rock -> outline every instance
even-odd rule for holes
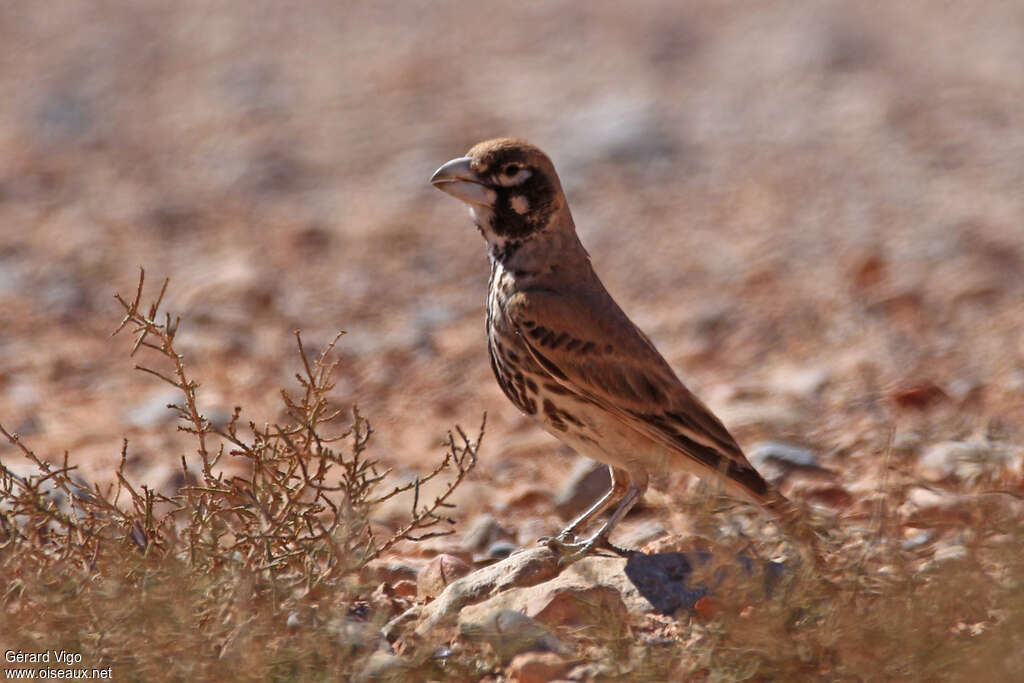
[[[437,602],[434,603],[413,605],[403,612],[386,623],[381,629],[381,635],[387,642],[392,643],[408,635],[416,626],[425,615],[433,613],[428,609]]]
[[[14,379],[4,376],[6,400],[10,406],[18,406],[24,409],[35,409],[42,399],[39,382],[26,378],[20,378]],[[0,359],[9,364],[14,365],[14,357],[6,358],[0,354]],[[31,432],[18,429],[17,434],[25,435]],[[26,419],[30,420],[36,417],[33,415]]]
[[[183,486],[196,483],[193,477],[186,477],[179,463],[175,463],[159,459],[153,455],[143,455],[128,461],[139,470],[136,480],[147,483],[150,488],[166,496],[171,497],[178,494]]]
[[[410,598],[399,596],[394,586],[387,583],[381,583],[376,588],[366,599],[370,611],[385,618],[392,618],[408,608],[410,604]]]
[[[479,622],[488,614],[504,609],[519,611],[549,626],[570,625],[605,631],[612,624],[620,630],[627,612],[639,615],[648,613],[651,607],[631,584],[623,572],[625,561],[620,557],[586,557],[565,569],[557,576],[541,583],[511,589],[493,596],[482,602],[464,607],[459,615],[459,622]]]
[[[126,411],[124,416],[127,423],[132,426],[143,429],[151,428],[163,423],[174,422],[178,417],[178,413],[174,410],[166,407],[170,404],[180,404],[185,400],[180,391],[171,388],[158,390],[152,393],[140,402],[134,405]]]
[[[27,260],[19,257],[18,251],[9,245],[4,245],[7,247],[0,257],[0,296],[9,297],[21,294],[24,290],[29,268]]]
[[[644,94],[616,93],[616,96],[606,96],[582,104],[563,120],[560,127],[561,133],[555,137],[563,142],[557,152],[566,182],[577,182],[582,173],[572,173],[573,169],[610,158],[621,164],[631,162],[650,172],[659,162],[678,154],[677,141],[668,133],[650,99]]]
[[[70,498],[62,487],[57,486],[52,477],[48,477],[45,472],[31,462],[23,460],[3,464],[13,483],[12,491],[16,494],[27,488],[30,479],[35,480],[38,492],[47,499],[55,504],[59,511],[66,515],[71,513],[73,507],[79,514],[87,512],[88,508],[83,508],[82,502],[96,504],[96,499],[88,483],[73,473],[69,474],[68,487]],[[0,511],[11,510],[11,498],[0,498]]]
[[[290,631],[298,631],[303,625],[299,612],[293,611],[288,614],[286,621],[286,628]]]
[[[708,621],[714,618],[720,610],[721,606],[709,596],[705,596],[698,599],[693,606],[693,610],[698,617],[703,620]]]
[[[498,541],[489,546],[484,554],[484,559],[487,561],[501,560],[507,558],[519,548],[513,541],[502,541]]]
[[[570,670],[566,676],[566,680],[573,681],[591,681],[622,680],[621,672],[613,663],[606,661],[602,662],[591,662],[575,666]]]
[[[382,681],[392,681],[396,683],[408,680],[410,665],[406,660],[401,657],[385,651],[377,651],[370,656],[360,672],[352,679],[358,683]]]
[[[625,574],[643,597],[657,610],[664,614],[671,614],[680,609],[695,610],[700,605],[707,606],[708,602],[701,603],[701,599],[714,595],[716,591],[729,592],[726,581],[761,581],[765,595],[770,594],[785,569],[784,565],[773,562],[759,562],[744,556],[733,556],[703,552],[670,552],[647,555],[639,554],[631,556],[625,567]],[[700,583],[694,575],[699,570]]]
[[[629,549],[640,549],[651,542],[667,535],[667,529],[661,524],[654,521],[645,521],[637,525],[624,525],[616,528],[616,544]]]
[[[906,380],[891,387],[887,390],[887,394],[891,401],[901,408],[907,408],[921,410],[927,409],[933,405],[944,401],[948,401],[949,397],[943,389],[930,380]]]
[[[638,553],[627,560],[616,557],[591,556],[577,562],[551,580],[503,592],[475,605],[468,605],[461,610],[460,619],[479,621],[482,615],[498,609],[515,609],[550,626],[568,625],[586,628],[591,631],[611,628],[622,629],[628,617],[642,618],[654,611],[670,614],[681,608],[691,610],[699,599],[709,594],[714,586],[696,585],[692,580],[695,567],[713,567],[723,576],[732,567],[745,578],[753,577],[756,569],[754,563],[743,558],[712,565],[716,554],[699,552],[670,552],[647,555]],[[770,564],[765,570],[766,588],[774,579],[782,566]]]
[[[447,554],[442,554],[435,557],[422,568],[417,577],[417,594],[419,598],[434,598],[441,594],[450,583],[470,573],[471,567],[461,559],[453,555]]]
[[[961,377],[956,379],[949,383],[947,394],[961,405],[962,405],[980,400],[985,392],[985,384],[975,378]]]
[[[226,429],[233,416],[231,412],[219,407],[205,407],[200,404],[199,408],[203,417],[207,419],[211,426],[217,429]]]
[[[1012,393],[1024,393],[1024,368],[1015,368],[1003,376],[1001,383],[1004,389]]]
[[[533,650],[552,652],[564,652],[564,647],[545,625],[521,612],[513,609],[496,609],[494,610],[474,610],[465,618],[459,618],[459,630],[462,635],[471,640],[487,642],[491,645],[500,658],[504,661],[520,653]]]
[[[563,625],[600,629],[628,629],[628,617],[644,618],[654,610],[670,614],[681,608],[691,610],[699,599],[709,594],[729,578],[763,581],[765,592],[770,591],[783,568],[775,563],[758,564],[748,558],[729,556],[722,562],[713,562],[720,556],[709,552],[635,554],[627,560],[619,557],[589,556],[559,571],[557,553],[544,545],[515,553],[505,560],[478,570],[450,584],[431,604],[412,607],[385,626],[384,634],[390,641],[402,636],[411,628],[418,637],[436,636],[437,632],[453,624],[479,626],[502,610],[513,610],[550,626]],[[714,580],[708,585],[693,582],[694,567],[714,570]]]
[[[490,514],[483,514],[476,517],[473,522],[463,536],[461,544],[466,549],[475,552],[481,552],[500,541],[514,541],[513,535],[507,530]]]
[[[288,239],[290,246],[301,254],[303,258],[322,258],[328,255],[334,241],[334,233],[329,227],[318,224],[310,224],[291,230]]]
[[[546,584],[526,591],[527,595],[538,594],[528,597],[527,605],[538,621],[550,626],[586,627],[589,631],[605,631],[610,625],[616,634],[621,631],[627,612],[626,608],[618,589],[607,585],[587,586],[576,585],[550,586]]]
[[[931,541],[933,536],[932,532],[920,531],[905,538],[901,543],[901,548],[905,550],[913,550],[922,547]]]
[[[408,599],[415,598],[418,594],[418,587],[416,582],[408,580],[400,580],[392,585],[394,593],[397,597]]]
[[[15,427],[14,433],[22,437],[39,434],[43,431],[43,427],[36,414],[30,414],[18,423]]]
[[[686,351],[684,357],[694,362],[711,357],[722,349],[723,340],[734,330],[738,318],[735,301],[726,300],[710,300],[698,304],[689,317],[687,329]]]
[[[556,520],[549,515],[519,518],[516,531],[516,537],[521,547],[527,547],[533,545],[538,539],[558,533],[561,529],[561,520]]]
[[[935,444],[928,448],[918,460],[918,469],[925,479],[935,482],[942,481],[954,476],[961,479],[969,479],[997,469],[1008,464],[1012,460],[1011,455],[1007,450],[993,448],[990,444],[979,442],[948,441]]]
[[[750,461],[762,476],[776,484],[785,479],[791,472],[804,471],[822,472],[823,468],[819,465],[816,456],[810,449],[797,445],[774,441],[766,441],[755,445],[749,453]]]
[[[817,482],[817,483],[801,483],[791,487],[788,494],[792,499],[818,504],[831,508],[849,508],[855,501],[851,493],[838,484]]]
[[[969,500],[955,494],[937,491],[922,487],[913,487],[907,494],[907,499],[898,509],[898,513],[907,527],[923,528],[956,526],[960,527],[970,523],[973,517]]]
[[[922,443],[922,439],[921,435],[915,432],[900,432],[895,435],[892,444],[893,451],[903,453],[911,453],[916,452]]]
[[[555,502],[556,508],[559,514],[563,519],[568,520],[573,518],[595,503],[601,496],[611,488],[611,482],[610,473],[607,466],[587,458],[581,456],[577,458],[567,483],[560,493]]]
[[[33,292],[39,299],[39,307],[63,321],[71,321],[89,311],[91,303],[91,288],[88,282],[77,274],[73,267],[48,269],[43,272],[33,286]]]
[[[784,401],[763,399],[736,398],[725,404],[715,408],[715,412],[731,430],[760,427],[775,431],[793,429],[805,421],[804,414]]]
[[[386,582],[395,585],[402,581],[409,581],[415,583],[420,569],[410,564],[388,560],[375,560],[361,570],[361,577],[365,582],[374,584],[382,582]]]
[[[372,622],[347,616],[330,624],[328,628],[337,636],[337,645],[343,651],[351,655],[375,651],[382,643],[379,631]]]
[[[814,454],[811,450],[804,447],[780,442],[769,441],[759,443],[751,450],[751,462],[772,462],[779,463],[787,467],[805,467],[816,468],[820,467]]]
[[[558,555],[552,550],[543,545],[515,553],[503,561],[487,566],[451,583],[433,602],[422,607],[414,607],[390,622],[384,629],[388,638],[395,636],[403,628],[412,622],[416,623],[415,634],[423,636],[447,625],[454,624],[460,612],[465,606],[481,602],[493,596],[517,587],[533,585],[549,579],[558,573]]]
[[[506,670],[509,680],[519,683],[546,683],[563,677],[573,665],[554,652],[525,652],[513,658]]]
[[[853,284],[860,289],[868,289],[876,286],[886,279],[887,263],[883,254],[875,249],[865,253],[857,254],[853,259],[847,259],[852,261],[848,269],[848,274]]]
[[[533,485],[526,485],[517,487],[505,494],[502,509],[515,511],[519,514],[523,514],[531,510],[549,509],[552,501],[552,493],[543,486]]]
[[[913,487],[908,492],[906,498],[907,503],[918,509],[928,508],[938,506],[949,502],[951,496],[945,494],[929,488],[919,487]]]
[[[885,316],[899,321],[916,323],[920,322],[925,298],[919,287],[909,287],[898,290],[894,289],[868,302],[866,306],[867,312],[873,315]]]
[[[941,548],[936,551],[933,557],[933,562],[937,564],[966,558],[968,555],[968,551],[963,545],[957,544],[953,544]]]
[[[802,398],[812,398],[818,395],[827,385],[831,378],[831,369],[828,365],[810,366],[785,365],[775,369],[771,374],[770,385],[774,392],[787,394]]]
[[[664,614],[671,614],[682,608],[690,609],[702,598],[709,594],[708,587],[701,585],[691,585],[691,576],[693,572],[694,558],[702,558],[710,555],[706,553],[684,553],[672,552],[632,557],[626,564],[625,573],[641,595],[658,611]]]

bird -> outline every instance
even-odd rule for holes
[[[682,382],[648,337],[631,321],[602,284],[579,237],[554,164],[541,149],[519,138],[497,138],[475,144],[465,155],[442,164],[429,181],[436,188],[466,203],[473,221],[485,241],[491,266],[486,307],[486,331],[491,368],[504,394],[519,409],[576,452],[609,466],[612,486],[554,538],[542,539],[574,559],[599,547],[626,553],[607,540],[617,524],[645,492],[652,472],[681,471],[723,482],[727,490],[779,516],[789,511],[789,501],[756,471],[724,424]],[[589,537],[578,539],[578,531],[615,504],[605,522]]]

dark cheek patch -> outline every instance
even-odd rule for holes
[[[494,231],[501,236],[515,239],[524,237],[544,227],[550,215],[554,201],[554,190],[547,180],[540,172],[536,172],[521,185],[513,187],[491,187],[497,194],[497,200],[494,207]],[[513,208],[513,199],[518,196],[525,199],[529,210],[522,215]]]

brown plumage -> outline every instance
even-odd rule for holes
[[[635,326],[604,288],[575,232],[575,226],[552,162],[541,150],[521,140],[504,138],[476,144],[466,155],[443,165],[430,180],[436,187],[468,203],[475,223],[486,240],[492,266],[487,306],[487,336],[492,369],[504,393],[522,411],[535,417],[549,432],[581,453],[611,466],[613,489],[565,528],[556,542],[581,554],[604,542],[614,526],[646,490],[649,471],[682,470],[702,476],[718,476],[733,492],[778,513],[788,507],[787,501],[757,473],[720,420],[684,386],[648,338]],[[606,523],[590,538],[576,543],[576,531],[625,493]]]

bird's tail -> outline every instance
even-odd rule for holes
[[[810,514],[805,507],[789,499],[772,487],[757,501],[760,506],[774,516],[785,534],[797,545],[801,555],[807,560],[821,573],[826,567],[824,550],[821,537],[814,527]]]
[[[735,476],[735,472],[730,471],[722,479],[729,489],[754,503],[772,515],[778,523],[784,534],[794,542],[805,561],[822,573],[826,566],[824,560],[825,555],[819,535],[815,530],[808,510],[802,505],[787,498],[777,488],[762,477],[754,468],[748,464],[742,471],[743,477]]]

